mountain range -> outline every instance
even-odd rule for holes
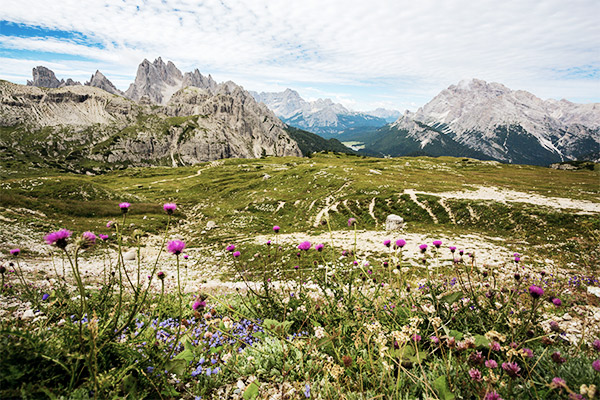
[[[543,100],[526,91],[518,90],[514,91],[501,84],[472,79],[449,87],[441,92],[428,103],[414,112],[407,111],[394,123],[352,139],[364,141],[364,153],[379,156],[427,155],[438,156],[442,155],[465,156],[511,163],[542,165],[569,160],[583,159],[600,160],[600,104],[577,104],[564,100]]]
[[[330,99],[320,99],[313,101],[306,101],[295,91],[289,88],[282,92],[250,92],[256,100],[265,104],[283,121],[292,126],[310,131],[325,137],[335,137],[343,132],[379,128],[397,119],[400,115],[398,111],[379,108],[371,112],[358,112],[350,111],[341,104],[335,103]]]
[[[118,90],[99,70],[83,85],[70,79],[59,81],[51,70],[41,66],[33,69],[33,80],[21,85],[0,80],[0,157],[6,165],[48,167],[77,172],[97,172],[107,169],[159,165],[179,166],[225,158],[256,158],[264,156],[301,156],[307,152],[324,150],[351,151],[336,140],[327,141],[312,133],[291,128],[282,122],[264,105],[259,103],[244,89],[232,82],[216,83],[211,76],[203,76],[198,70],[182,74],[172,62],[165,63],[159,58],[151,63],[145,59],[139,66],[135,80],[125,92]]]

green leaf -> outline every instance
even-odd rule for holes
[[[250,400],[254,399],[258,397],[259,391],[259,386],[260,384],[255,380],[248,386],[244,392],[243,397],[246,400]]]
[[[440,302],[446,303],[448,304],[452,304],[462,297],[463,297],[463,293],[460,291],[452,293],[451,293],[444,296],[440,298]]]
[[[462,340],[464,336],[464,334],[458,331],[454,330],[450,330],[448,334],[449,336],[453,337],[457,340]]]
[[[448,387],[445,375],[441,375],[443,376],[439,376],[433,383],[433,386],[441,400],[454,400],[456,395],[452,394],[452,393]]]
[[[185,371],[189,365],[189,362],[182,358],[177,360],[177,357],[172,360],[166,363],[165,367],[169,372],[174,373],[177,375],[181,375],[185,373]]]
[[[474,336],[476,348],[477,347],[482,347],[486,348],[489,347],[490,342],[485,336],[478,334],[477,334]]]

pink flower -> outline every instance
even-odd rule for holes
[[[502,363],[502,368],[510,377],[514,378],[518,376],[521,369],[516,362],[504,362],[506,363]]]
[[[544,295],[544,290],[540,287],[535,285],[531,285],[528,290],[529,290],[530,295],[535,299],[537,299]]]
[[[189,255],[188,254],[184,254],[183,257],[184,259],[188,259],[189,257]]]
[[[99,234],[98,236],[100,239],[104,241],[108,239],[110,237],[107,235],[103,234]]]
[[[419,247],[421,252],[424,253],[426,252],[428,246],[425,244],[421,244]]]
[[[566,381],[563,379],[559,377],[556,377],[552,379],[552,382],[550,386],[553,388],[566,388]]]
[[[534,355],[532,350],[528,348],[523,348],[522,350],[526,355],[527,358],[533,358]]]
[[[273,226],[273,230],[276,234],[277,233],[279,232],[281,228],[280,227],[276,225],[277,226]]]
[[[311,247],[311,243],[309,241],[305,241],[301,243],[297,246],[298,248],[298,249],[306,251],[310,249]]]
[[[16,257],[17,256],[20,254],[21,250],[18,248],[14,248],[16,249],[12,249],[9,251],[11,255]]]
[[[442,241],[440,240],[436,240],[432,242],[433,244],[436,248],[440,248],[442,244]]]
[[[397,248],[402,248],[406,245],[406,241],[404,239],[400,239],[396,241],[395,244]]]
[[[496,361],[492,359],[485,361],[485,366],[490,369],[494,369],[498,367],[498,365]]]
[[[454,246],[450,246],[449,248],[452,253],[453,253],[455,252],[457,248]]]
[[[72,232],[66,229],[62,229],[55,232],[50,233],[45,236],[45,241],[50,245],[55,245],[61,249],[65,249],[67,245],[67,239],[71,236]]]
[[[497,392],[493,391],[488,393],[487,394],[484,398],[484,400],[503,400]]]
[[[557,307],[561,306],[562,305],[562,301],[558,298],[554,298],[552,301],[553,304]]]
[[[315,250],[318,250],[316,251],[321,252],[323,250],[324,246],[323,244],[318,244],[316,245],[315,246]]]
[[[600,372],[600,359],[598,359],[593,362],[592,363],[592,367],[595,371]]]
[[[593,341],[592,346],[593,346],[595,350],[600,352],[600,339],[597,339]]]
[[[422,337],[420,335],[416,334],[414,334],[411,338],[413,341],[418,342],[422,340]]]
[[[391,243],[391,240],[387,239],[385,240],[384,240],[383,244],[385,245],[383,246],[390,247]]]
[[[206,305],[207,304],[203,301],[195,301],[192,307],[194,311],[203,310]]]
[[[112,221],[108,221],[106,225],[106,227],[110,229],[115,223],[115,222],[111,220]]]
[[[124,202],[119,204],[119,208],[121,209],[122,213],[127,213],[130,206],[131,206],[130,203],[126,202]]]
[[[356,218],[349,218],[348,221],[348,226],[351,227],[351,226],[356,225],[357,221]]]
[[[175,203],[165,203],[163,207],[164,211],[167,212],[168,215],[172,215],[176,209],[177,207]]]
[[[242,254],[238,251],[236,251],[231,255],[236,258],[240,256]]]
[[[169,242],[167,246],[168,251],[173,254],[177,256],[181,253],[186,246],[186,245],[183,241],[179,240],[174,240],[170,242]]]
[[[236,246],[232,244],[226,247],[226,249],[227,251],[232,252],[234,251],[236,247],[234,247]]]
[[[480,371],[477,369],[473,368],[468,371],[468,372],[470,376],[474,381],[479,382],[482,380],[482,375]]]
[[[85,247],[90,246],[95,244],[97,238],[95,234],[89,231],[87,231],[82,234],[84,241],[83,247],[84,246]]]

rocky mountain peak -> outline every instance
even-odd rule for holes
[[[53,88],[57,88],[67,86],[81,85],[81,83],[75,81],[70,78],[65,81],[64,79],[58,80],[55,75],[53,71],[43,66],[37,66],[32,69],[33,81],[27,81],[27,86],[31,86]]]
[[[116,88],[112,82],[105,77],[98,69],[91,77],[89,81],[85,83],[86,86],[90,86],[99,88],[104,90],[110,93],[123,96],[124,94],[123,92]]]

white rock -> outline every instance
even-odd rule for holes
[[[131,250],[123,254],[123,259],[127,261],[134,260],[136,259],[136,250],[134,249]]]
[[[600,297],[600,287],[588,287],[587,290],[588,293],[591,294],[595,295],[596,297]]]
[[[398,215],[392,214],[386,218],[386,231],[388,231],[401,230],[404,226],[404,219]]]
[[[34,311],[31,309],[27,309],[22,315],[22,319],[31,319],[35,317]]]
[[[218,226],[215,221],[214,221],[210,220],[212,221],[208,221],[206,225],[206,229],[209,230],[213,229],[218,227]]]

